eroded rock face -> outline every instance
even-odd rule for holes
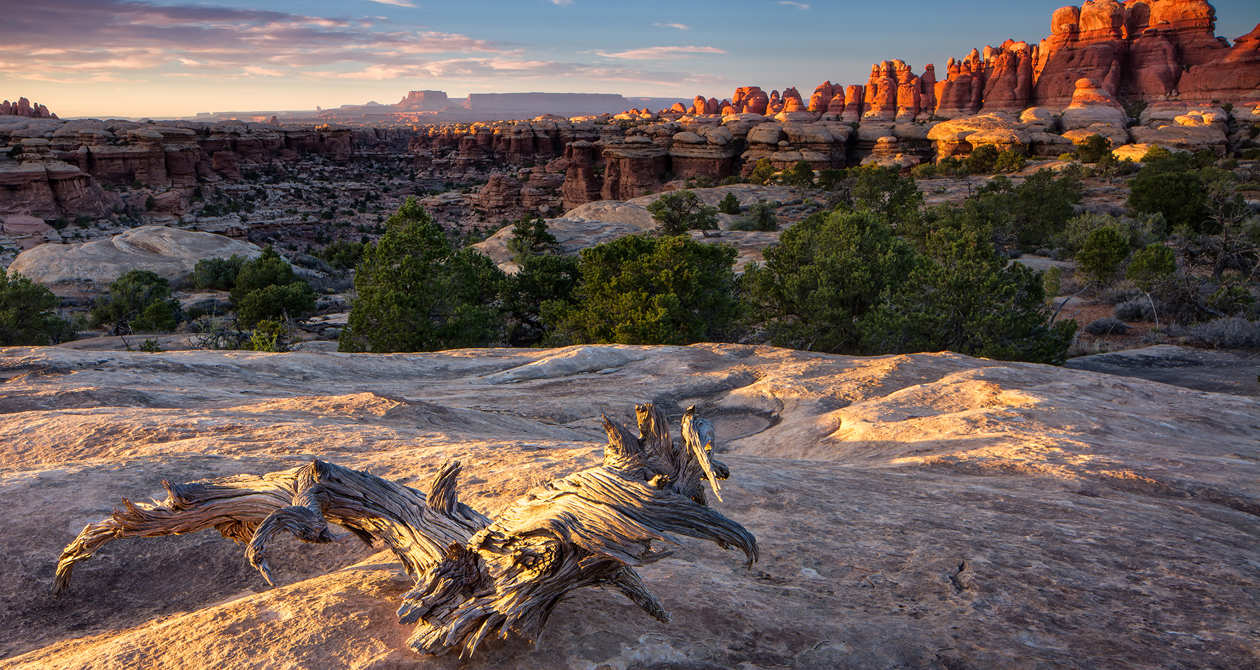
[[[602,198],[608,200],[623,200],[661,191],[669,165],[669,149],[653,142],[643,136],[632,136],[622,143],[606,146],[603,151],[605,172],[601,193]]]
[[[173,282],[183,281],[190,275],[199,259],[225,258],[235,255],[252,258],[260,254],[262,250],[250,243],[212,234],[159,226],[141,226],[109,238],[76,244],[44,244],[21,252],[9,267],[10,271],[18,272],[47,287],[58,295],[82,295],[102,291],[121,274],[133,269],[150,270]]]
[[[858,358],[732,344],[688,347],[585,346],[554,350],[479,350],[405,355],[221,352],[133,353],[11,347],[0,354],[6,392],[0,398],[0,433],[10,438],[0,456],[0,494],[20,509],[0,538],[9,568],[0,573],[2,656],[18,667],[69,668],[148,668],[233,667],[255,657],[277,666],[454,668],[457,660],[421,658],[403,650],[410,627],[396,623],[396,602],[412,585],[393,557],[347,539],[323,545],[280,543],[270,557],[282,587],[269,590],[242,559],[240,546],[209,533],[116,543],[79,568],[69,594],[56,601],[42,587],[63,544],[125,496],[160,494],[160,481],[260,472],[308,464],[311,454],[423,488],[447,457],[462,460],[459,499],[481,510],[499,510],[538,483],[599,462],[599,411],[621,412],[628,398],[654,399],[673,415],[692,402],[714,418],[721,457],[733,471],[717,507],[757,535],[762,559],[750,571],[731,565],[730,553],[685,539],[686,558],[668,558],[641,569],[644,583],[673,615],[672,624],[656,623],[611,591],[586,588],[558,606],[536,648],[488,641],[468,668],[609,667],[961,668],[1100,667],[1181,666],[1249,667],[1254,657],[1257,516],[1256,400],[1098,373],[939,354]]]
[[[1247,35],[1239,37],[1232,47],[1222,53],[1220,49],[1205,47],[1206,53],[1217,58],[1203,58],[1204,62],[1194,64],[1182,75],[1178,86],[1181,98],[1191,100],[1253,102],[1260,98],[1260,23]]]
[[[60,121],[54,116],[0,116],[0,178],[11,186],[0,192],[0,213],[15,212],[46,217],[101,216],[119,207],[117,198],[103,191],[101,185],[151,189],[163,203],[184,203],[170,212],[182,213],[198,183],[241,178],[240,166],[294,158],[315,153],[340,162],[352,156],[356,137],[348,128],[321,126],[316,128],[233,122],[211,124],[174,121],[161,124],[91,120]],[[356,136],[363,146],[373,146],[398,140],[373,134]],[[47,176],[38,178],[35,163],[41,163]],[[8,159],[10,153],[16,153],[19,165]]]

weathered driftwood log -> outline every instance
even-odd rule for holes
[[[129,537],[153,537],[214,529],[246,546],[246,558],[272,584],[266,553],[268,541],[282,530],[308,542],[330,542],[329,523],[345,527],[369,544],[379,540],[393,551],[416,582],[397,612],[401,622],[418,624],[408,644],[421,653],[441,654],[456,650],[468,658],[486,637],[536,639],[552,610],[567,592],[585,586],[610,586],[662,622],[670,618],[658,600],[648,591],[633,568],[670,554],[652,547],[653,541],[676,543],[675,534],[705,539],[742,550],[750,564],[758,558],[756,540],[745,528],[706,506],[705,480],[716,494],[730,470],[713,458],[714,427],[688,407],[682,418],[683,445],[673,443],[664,414],[650,403],[636,406],[639,436],[604,416],[608,440],[602,465],[568,475],[531,490],[493,520],[457,501],[455,488],[460,463],[446,462],[426,493],[369,474],[317,460],[300,468],[253,477],[174,485],[164,481],[167,499],[146,504],[127,501],[107,519],[88,525],[60,556],[53,589],[57,594],[67,589],[73,568],[112,540]]]

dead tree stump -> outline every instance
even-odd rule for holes
[[[393,551],[416,583],[397,610],[401,623],[417,623],[408,645],[422,654],[444,654],[456,650],[466,659],[486,637],[536,639],[555,606],[568,591],[587,586],[611,586],[659,621],[670,617],[633,569],[671,554],[653,547],[652,542],[677,543],[676,534],[702,539],[743,551],[750,566],[759,554],[753,534],[706,505],[705,481],[720,500],[718,480],[729,477],[729,469],[713,457],[714,427],[689,407],[682,417],[682,445],[672,441],[664,414],[650,403],[636,406],[638,435],[605,416],[603,420],[608,439],[602,464],[535,487],[493,520],[457,500],[458,461],[445,462],[426,493],[364,472],[317,460],[303,467],[252,477],[173,485],[163,481],[168,497],[148,504],[127,501],[108,518],[88,525],[61,553],[52,590],[59,594],[68,587],[73,567],[114,539],[171,535],[211,529],[246,545],[245,558],[273,584],[266,551],[270,538],[285,531],[307,542],[330,542],[329,523],[344,527],[369,544],[379,540]]]

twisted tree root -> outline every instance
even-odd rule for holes
[[[329,523],[345,527],[367,543],[381,541],[394,552],[416,583],[397,610],[400,622],[417,624],[408,644],[422,654],[445,654],[456,650],[467,659],[487,637],[536,639],[559,600],[570,591],[587,586],[611,586],[656,619],[668,623],[669,614],[645,586],[633,567],[658,560],[671,552],[653,549],[652,542],[678,543],[676,535],[710,540],[725,548],[742,549],[750,566],[759,556],[755,538],[746,529],[706,505],[705,481],[720,500],[718,480],[728,478],[730,469],[713,458],[714,426],[688,408],[682,418],[683,445],[674,445],[664,414],[650,403],[635,406],[639,436],[605,416],[603,420],[608,439],[602,464],[535,487],[493,520],[457,500],[458,461],[445,462],[426,493],[364,472],[317,460],[304,467],[259,476],[174,485],[164,481],[166,499],[149,503],[124,502],[109,518],[87,525],[59,556],[53,593],[66,591],[74,567],[112,540],[129,537],[155,537],[213,529],[246,545],[245,558],[273,585],[266,545],[278,533],[287,532],[306,542],[330,542]]]

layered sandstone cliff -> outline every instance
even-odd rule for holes
[[[178,212],[187,207],[198,183],[240,179],[242,165],[259,165],[317,155],[335,161],[346,161],[357,151],[371,151],[384,147],[405,147],[409,138],[400,138],[397,132],[353,132],[347,128],[324,126],[277,126],[270,124],[227,122],[213,124],[173,121],[160,124],[113,120],[84,120],[64,121],[51,117],[12,115],[0,117],[0,214],[34,215],[46,218],[100,216],[120,208],[118,195],[104,190],[102,186],[151,190]]]

